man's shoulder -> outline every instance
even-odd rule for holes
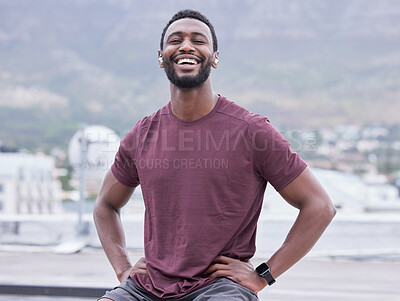
[[[160,119],[162,115],[167,115],[168,113],[168,104],[167,104],[155,112],[150,115],[145,116],[138,120],[135,124],[130,130],[125,137],[141,135],[140,134],[143,129],[149,128],[153,122],[158,122]]]
[[[143,117],[135,124],[134,128],[141,129],[139,128],[144,128],[150,126],[152,122],[158,122],[160,119],[162,115],[166,115],[169,114],[168,107],[169,104],[166,105],[162,107],[158,110],[150,115]]]
[[[218,110],[219,113],[223,114],[240,121],[246,123],[251,127],[257,126],[256,125],[261,122],[264,123],[266,122],[269,123],[268,117],[255,113],[254,113],[233,101],[226,99],[228,98],[222,97],[222,102]]]

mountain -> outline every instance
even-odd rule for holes
[[[0,0],[0,141],[7,146],[34,149],[40,147],[46,149],[56,146],[64,147],[81,123],[107,125],[123,136],[138,119],[153,112],[169,100],[169,85],[162,70],[158,68],[157,55],[161,31],[172,15],[180,9],[191,8],[201,11],[213,22],[218,37],[220,53],[220,67],[212,73],[215,90],[232,100],[268,117],[279,128],[293,127],[304,128],[330,126],[340,123],[398,123],[400,108],[400,2],[396,0],[369,1],[359,0],[322,1],[318,0],[266,0],[195,1],[187,0],[156,1],[126,0]]]

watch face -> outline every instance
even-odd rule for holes
[[[260,275],[258,276],[265,278],[269,286],[275,283],[276,282],[272,275],[271,275],[269,266],[265,263],[264,263],[260,265],[256,268],[256,272]]]
[[[260,264],[256,269],[256,272],[261,275],[262,274],[269,270],[269,266],[265,263]]]

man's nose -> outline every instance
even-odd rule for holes
[[[193,45],[189,39],[184,39],[179,49],[179,50],[187,52],[192,51],[196,50],[195,49],[193,46]]]

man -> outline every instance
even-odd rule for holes
[[[170,82],[171,101],[157,112],[139,121],[122,141],[114,163],[105,178],[94,209],[94,217],[100,240],[121,284],[100,299],[120,301],[131,300],[257,300],[257,292],[274,283],[277,278],[305,255],[317,241],[334,216],[335,210],[329,198],[300,157],[290,149],[289,144],[264,116],[253,114],[213,91],[210,76],[211,67],[217,68],[219,56],[217,39],[213,27],[207,18],[195,11],[185,10],[175,14],[163,31],[158,55],[160,67],[164,69]],[[254,255],[256,227],[267,182],[271,183],[289,204],[299,209],[299,214],[282,246],[266,262],[254,269],[249,260]],[[133,266],[128,257],[119,211],[128,201],[135,187],[141,185],[145,207],[145,256]]]

